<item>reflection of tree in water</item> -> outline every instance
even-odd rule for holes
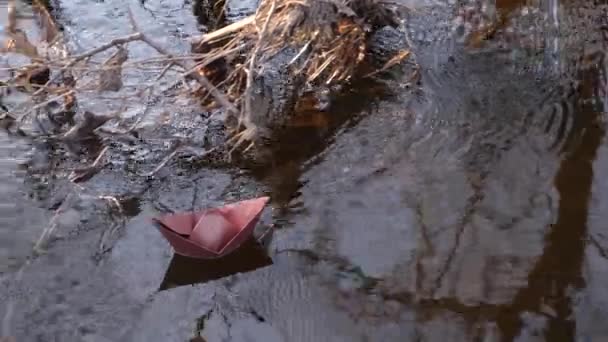
[[[597,70],[592,69],[581,72],[581,79],[586,80],[578,90],[570,129],[564,139],[572,142],[564,142],[564,157],[554,178],[554,185],[559,195],[557,219],[546,228],[535,226],[548,221],[536,220],[517,227],[491,224],[490,233],[498,240],[505,238],[516,241],[534,236],[541,240],[527,241],[525,245],[515,245],[511,251],[491,250],[495,244],[487,240],[475,241],[474,235],[480,228],[479,224],[471,224],[483,209],[484,183],[473,189],[474,193],[467,201],[464,218],[460,220],[460,231],[450,235],[455,245],[445,248],[446,241],[437,240],[437,231],[422,227],[418,250],[427,263],[418,264],[415,268],[417,275],[413,277],[411,268],[402,269],[387,278],[394,277],[408,283],[408,278],[414,278],[415,286],[390,284],[390,279],[373,279],[370,287],[360,288],[360,296],[350,291],[339,293],[337,299],[338,305],[356,317],[374,321],[382,317],[389,320],[398,320],[399,314],[391,313],[391,306],[397,312],[410,305],[417,311],[417,329],[424,340],[434,341],[439,336],[432,332],[440,321],[452,327],[441,327],[461,334],[462,338],[487,336],[493,333],[487,328],[495,325],[494,336],[502,336],[502,341],[512,341],[521,334],[524,327],[534,329],[524,322],[525,316],[538,317],[545,322],[544,332],[546,341],[573,341],[576,330],[572,309],[572,291],[582,286],[581,270],[586,238],[586,224],[593,173],[592,164],[604,134],[599,118],[602,103],[588,101],[597,97],[597,91],[601,88]],[[542,212],[528,209],[518,216],[537,216]],[[530,250],[542,246],[542,233],[546,233],[541,256]],[[536,182],[532,181],[527,185],[533,188]],[[527,230],[536,230],[529,237]]]
[[[579,88],[579,96],[575,109],[572,128],[567,140],[580,140],[578,144],[565,143],[572,148],[567,149],[555,179],[555,185],[560,195],[558,220],[551,228],[546,238],[546,246],[543,254],[528,277],[528,286],[518,292],[511,304],[501,309],[497,321],[506,341],[512,341],[520,331],[522,324],[520,316],[526,311],[540,313],[544,304],[556,311],[548,321],[548,326],[545,334],[547,341],[575,340],[576,323],[572,319],[572,300],[569,290],[582,287],[581,272],[587,232],[588,203],[590,198],[593,175],[593,162],[605,133],[600,117],[603,111],[600,93],[606,86],[602,70],[597,68],[581,71],[579,78],[582,82]]]
[[[462,314],[471,322],[478,324],[482,321],[495,321],[503,341],[512,341],[521,333],[524,326],[523,317],[529,313],[537,314],[546,319],[546,325],[544,334],[547,341],[575,341],[576,323],[573,319],[572,302],[572,291],[583,286],[581,271],[586,243],[588,207],[593,176],[592,164],[605,132],[600,117],[603,111],[602,93],[606,86],[605,78],[603,74],[603,57],[594,67],[580,70],[577,79],[580,83],[563,98],[571,103],[564,104],[565,110],[571,109],[570,117],[562,117],[547,125],[548,130],[552,124],[560,126],[557,132],[559,143],[562,147],[563,157],[554,180],[554,185],[559,194],[559,204],[557,220],[548,229],[543,253],[536,261],[527,278],[526,285],[515,293],[510,303],[484,304],[474,306],[466,305],[458,300],[458,293],[455,299],[423,300],[420,307],[432,312],[444,309]],[[486,278],[495,283],[501,272],[496,273],[497,264],[489,270]],[[436,289],[440,287],[444,276],[450,266],[445,266],[441,272]],[[493,260],[485,260],[492,263],[505,261]],[[453,256],[449,256],[446,262],[450,263]],[[571,124],[567,128],[567,120],[571,120]],[[553,115],[549,120],[554,120]]]
[[[452,135],[467,136],[467,128],[446,128],[445,138],[435,137],[408,148],[414,157],[395,167],[390,165],[389,177],[401,177],[399,168],[418,168],[415,178],[392,181],[394,186],[403,184],[416,194],[414,208],[419,207],[417,256],[394,269],[390,275],[373,281],[371,288],[360,289],[360,295],[343,290],[338,299],[341,307],[356,317],[381,315],[384,304],[413,306],[417,314],[417,328],[427,341],[438,337],[429,331],[434,323],[451,321],[463,335],[479,337],[489,334],[487,326],[494,326],[496,335],[509,342],[525,333],[523,328],[534,329],[534,319],[538,320],[547,341],[573,341],[577,325],[573,317],[572,291],[582,286],[581,273],[587,230],[588,205],[593,177],[592,164],[604,134],[601,121],[603,90],[606,86],[602,55],[585,54],[576,64],[577,71],[572,80],[562,78],[561,89],[552,84],[548,94],[534,98],[518,99],[519,92],[504,94],[497,71],[491,74],[498,86],[486,91],[508,96],[504,103],[491,97],[491,103],[464,104],[464,110],[470,119],[477,107],[489,112],[497,109],[500,113],[480,113],[480,122],[475,122],[469,132],[500,133],[499,139],[473,138],[472,143]],[[522,120],[524,124],[539,126],[521,134],[492,120],[507,116],[532,103],[539,105],[544,107]],[[381,201],[370,208],[360,205],[372,218],[363,219],[374,224],[378,234],[394,222],[382,218],[382,213],[396,215],[379,207],[385,204]],[[363,223],[332,217],[325,220],[322,228],[347,227],[354,235]],[[358,188],[357,195],[364,198],[375,187],[390,197],[391,188],[372,185],[371,181]],[[462,90],[453,91],[438,100],[454,107],[468,100],[454,97]],[[350,259],[362,256],[365,252],[339,251]],[[332,216],[348,208],[333,203]],[[522,79],[516,82],[519,87],[529,86],[532,92],[540,92]],[[560,199],[552,204],[550,194],[555,190]],[[468,84],[463,86],[464,95],[475,91]],[[329,240],[343,240],[338,231]],[[341,194],[340,201],[348,201],[348,194]],[[442,157],[461,154],[450,161]],[[464,321],[454,324],[454,314]],[[470,144],[473,148],[459,148],[461,144]],[[556,160],[556,152],[561,152],[562,160]],[[379,294],[384,300],[374,305]],[[434,159],[428,156],[435,152],[440,156]],[[555,218],[548,214],[555,206]],[[541,137],[543,130],[550,136]],[[542,150],[545,144],[551,151]],[[470,324],[463,329],[465,321]]]
[[[544,331],[546,341],[575,341],[576,323],[573,318],[572,301],[573,290],[583,287],[581,271],[586,243],[588,207],[593,176],[592,164],[605,132],[600,119],[603,109],[600,92],[607,86],[601,71],[603,65],[599,62],[599,66],[580,71],[578,78],[581,82],[566,99],[573,102],[565,105],[571,109],[569,117],[556,119],[553,124],[560,127],[557,132],[559,143],[562,147],[563,157],[554,180],[554,185],[559,194],[558,216],[554,224],[548,227],[542,255],[537,259],[524,255],[514,255],[511,262],[503,256],[476,255],[484,261],[468,263],[469,268],[479,264],[491,267],[484,270],[485,289],[476,292],[475,277],[469,285],[474,290],[458,292],[464,279],[449,278],[449,270],[455,267],[452,262],[459,249],[470,248],[460,239],[471,226],[463,224],[455,237],[455,249],[446,257],[444,266],[439,269],[439,277],[432,293],[436,295],[441,286],[452,286],[451,290],[439,292],[440,299],[426,299],[419,302],[421,312],[435,312],[430,315],[442,321],[440,313],[455,312],[465,317],[472,324],[478,326],[484,322],[495,322],[503,341],[512,341],[523,332],[524,318],[527,314],[537,315],[546,320]],[[500,304],[500,297],[494,298],[487,291],[502,286],[516,290],[510,302]],[[474,191],[481,197],[471,196],[464,217],[474,215],[484,195],[482,187]],[[535,262],[525,280],[517,278],[519,273],[528,266],[520,264],[526,260]],[[467,267],[467,262],[456,272],[460,278],[477,273],[481,270],[461,270]],[[466,294],[472,295],[474,299],[480,299],[484,303],[477,305],[467,304]],[[484,329],[472,329],[472,336],[482,336],[488,334]],[[503,278],[506,274],[517,279]],[[517,291],[518,283],[525,286]],[[527,246],[522,246],[519,251],[524,251]],[[513,268],[504,268],[511,263]],[[527,225],[528,230],[534,226]],[[570,119],[569,127],[565,127]],[[498,303],[490,304],[498,299]],[[430,257],[437,259],[437,255]]]

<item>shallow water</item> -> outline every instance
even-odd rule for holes
[[[24,183],[27,176],[22,166],[27,162],[32,147],[28,142],[15,139],[2,130],[0,134],[0,191],[2,195],[0,199],[0,275],[6,275],[17,270],[31,253],[31,245],[40,235],[48,220],[48,214],[46,210],[39,208],[38,203],[29,196],[29,192]],[[40,36],[40,31],[36,29],[33,20],[25,18],[20,21],[19,28],[25,31],[32,40],[38,40]],[[0,32],[0,38],[4,47],[6,37],[5,28],[7,21],[7,1],[0,1],[0,24],[3,28]],[[3,70],[0,74],[2,78],[6,77],[5,66],[11,61],[22,63],[28,60],[7,54],[0,56]],[[18,6],[20,13],[31,16],[33,10],[26,4],[19,1]],[[2,97],[2,103],[6,104],[12,102]],[[6,94],[3,88],[1,94]]]
[[[46,211],[36,208],[36,203],[29,198],[23,186],[25,175],[20,166],[25,160],[25,154],[29,149],[28,145],[11,139],[3,131],[0,135],[0,190],[3,195],[0,204],[0,275],[18,267],[25,257],[29,255],[32,242],[40,235],[41,229],[46,221]]]
[[[516,31],[496,35],[477,49],[465,49],[455,36],[447,35],[457,23],[447,3],[419,4],[419,17],[412,17],[408,23],[416,59],[421,67],[420,83],[407,84],[404,79],[376,83],[356,82],[326,110],[324,124],[292,128],[269,150],[264,161],[246,167],[197,167],[187,163],[172,163],[151,181],[132,176],[119,160],[84,184],[87,188],[132,200],[127,217],[119,215],[106,202],[93,197],[63,196],[61,224],[46,254],[32,260],[17,278],[11,268],[5,271],[0,297],[4,333],[26,341],[187,341],[199,332],[209,341],[603,341],[607,336],[608,303],[607,280],[608,236],[604,230],[608,205],[608,148],[605,137],[606,66],[601,52],[606,43],[602,29],[603,8],[563,4],[559,14],[559,36],[548,31],[527,34],[532,42],[522,42]],[[272,266],[245,253],[247,271],[218,280],[213,266],[179,259],[147,219],[162,209],[186,210],[264,194],[273,197],[272,209],[265,212],[261,226],[274,222],[278,228],[269,244]],[[76,50],[126,32],[123,2],[65,2],[59,13]],[[178,51],[187,47],[176,42],[195,31],[195,19],[179,1],[156,3],[149,1],[136,11],[141,24]],[[7,224],[0,227],[0,251],[14,260],[24,260],[26,245],[34,242],[45,221],[24,226],[26,202],[0,200],[0,211],[8,207]],[[0,187],[16,198],[23,193],[37,193],[30,172],[18,173],[19,159],[31,158],[28,144],[0,135]],[[540,19],[522,16],[509,26],[527,30],[526,22]],[[141,81],[147,74],[127,75],[127,82]],[[189,129],[198,121],[186,119],[178,128]],[[148,50],[135,48],[132,56],[144,56]],[[555,27],[556,16],[552,10],[549,23]],[[62,186],[49,186],[51,192],[61,192]],[[514,1],[503,6],[518,8]],[[152,169],[154,160],[143,165]]]

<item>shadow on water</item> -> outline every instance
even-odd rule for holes
[[[272,264],[272,260],[254,239],[249,239],[241,248],[225,257],[218,259],[195,259],[186,257],[176,254],[173,257],[158,291],[162,291],[181,286],[202,283],[226,277],[238,273],[243,273],[252,271]]]

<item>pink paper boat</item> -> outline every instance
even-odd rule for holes
[[[222,257],[234,251],[250,238],[265,206],[269,200],[268,196],[254,199],[246,200],[215,208],[204,209],[199,211],[164,215],[153,220],[160,231],[171,245],[176,253],[187,257],[203,259],[213,259]]]

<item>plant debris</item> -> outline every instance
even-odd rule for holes
[[[193,44],[193,52],[207,52],[210,56],[199,63],[199,68],[193,72],[208,74],[209,59],[224,58],[232,66],[228,76],[220,84],[239,111],[229,111],[227,120],[233,119],[236,124],[231,126],[233,150],[246,141],[255,140],[260,124],[254,112],[261,112],[260,108],[254,108],[253,92],[256,85],[255,78],[264,72],[265,63],[290,48],[298,51],[285,66],[293,79],[301,79],[302,86],[330,87],[342,84],[353,77],[368,53],[367,38],[374,29],[388,25],[395,26],[398,22],[396,13],[387,2],[375,0],[307,0],[301,1],[263,0],[254,15],[198,38]],[[383,70],[404,60],[409,56],[409,51],[401,51]],[[249,145],[246,150],[253,146]]]
[[[14,15],[8,24],[5,50],[28,57],[31,63],[10,68],[12,77],[2,80],[6,88],[26,93],[30,99],[18,106],[7,107],[0,117],[2,127],[31,136],[41,135],[71,144],[95,138],[101,129],[105,134],[124,135],[135,131],[149,105],[128,129],[109,131],[102,128],[109,120],[120,122],[124,120],[122,113],[93,113],[78,106],[78,98],[85,93],[124,93],[122,75],[124,69],[156,64],[160,66],[156,82],[170,73],[174,78],[177,70],[178,79],[169,89],[181,86],[201,103],[206,109],[221,108],[227,137],[226,144],[227,158],[239,147],[245,147],[244,152],[253,147],[262,130],[272,130],[276,127],[291,127],[299,125],[286,122],[300,108],[308,107],[298,103],[302,91],[336,89],[356,76],[370,77],[408,59],[411,55],[408,50],[401,50],[379,70],[358,75],[361,65],[370,53],[368,38],[379,28],[398,25],[396,5],[385,0],[262,0],[255,14],[196,38],[192,42],[192,54],[178,55],[161,46],[139,28],[130,10],[131,34],[114,38],[92,49],[76,54],[71,54],[51,17],[41,4],[35,5],[44,25],[45,44],[32,44],[25,33],[19,29]],[[272,93],[274,75],[271,66],[273,62],[281,77],[293,81],[288,90],[290,100],[281,106],[269,102],[267,93]],[[128,45],[133,42],[145,43],[160,54],[145,61],[129,61]],[[137,90],[129,96],[139,100],[143,94],[148,93],[147,103],[157,98],[170,96],[166,90],[158,91],[156,84],[129,85]],[[58,55],[49,53],[51,45],[64,52]],[[109,56],[100,62],[98,56],[108,52]],[[170,150],[167,161],[178,151]],[[28,122],[36,129],[23,128]],[[214,151],[217,145],[202,150]],[[192,89],[192,80],[199,86]],[[299,123],[307,121],[300,117]]]

